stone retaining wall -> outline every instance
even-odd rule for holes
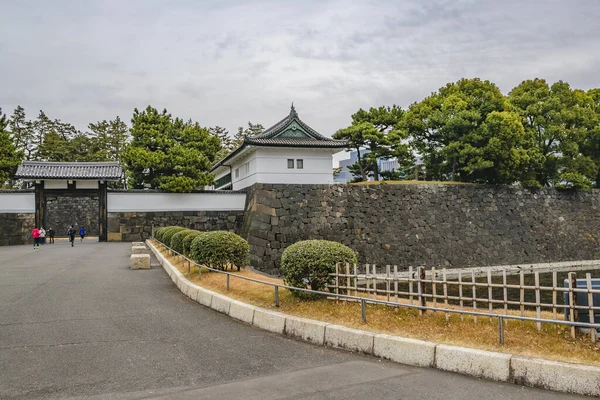
[[[0,213],[0,246],[17,245],[32,243],[31,232],[33,230],[35,222],[35,214],[31,213]]]
[[[66,232],[70,225],[73,225],[78,233],[81,226],[85,227],[87,236],[99,236],[99,202],[98,197],[74,196],[58,196],[46,195],[46,219],[45,228],[47,231],[50,227],[54,229],[57,237],[66,237]]]
[[[163,212],[108,212],[108,241],[123,241],[127,242],[136,241],[143,241],[151,236],[152,224],[154,227],[169,226],[181,226],[202,231],[220,230],[239,231],[244,217],[244,211],[167,211]]]
[[[279,260],[284,249],[299,240],[314,239],[326,239],[344,243],[358,252],[360,263],[390,264],[402,267],[421,265],[443,267],[477,266],[576,260],[600,258],[600,190],[562,191],[551,189],[527,189],[499,186],[421,184],[417,185],[277,185],[257,184],[250,190],[247,212],[242,231],[251,244],[251,262],[254,267],[266,272],[277,274],[279,270]]]

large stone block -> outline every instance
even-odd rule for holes
[[[435,362],[436,368],[447,371],[455,372],[477,377],[490,379],[500,381],[508,381],[510,376],[510,365],[511,355],[500,353],[441,344],[436,347]]]
[[[254,313],[253,324],[259,328],[267,330],[273,332],[283,334],[285,329],[286,315],[281,313],[275,312],[260,308],[256,308]]]
[[[382,334],[377,334],[374,338],[373,353],[375,356],[391,360],[403,364],[424,367],[432,367],[434,363],[436,343],[429,342],[407,338]]]
[[[288,316],[285,323],[285,334],[297,338],[319,345],[323,345],[325,338],[325,328],[330,324],[323,322],[298,317]]]
[[[130,268],[133,269],[150,269],[150,255],[148,254],[132,254],[130,258]]]
[[[143,254],[147,253],[147,250],[145,246],[134,246],[131,248],[132,254]]]
[[[516,384],[538,387],[562,392],[573,393],[590,396],[600,397],[600,367],[587,365],[575,364],[524,357],[513,356],[511,360],[512,379]]]
[[[349,328],[338,325],[328,325],[325,329],[325,344],[329,346],[346,349],[346,350],[355,351],[367,354],[372,354],[373,350],[373,342],[375,334],[370,332]]]

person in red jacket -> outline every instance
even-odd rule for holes
[[[40,230],[36,227],[34,227],[33,231],[32,229],[33,243],[34,249],[35,249],[39,248],[40,236]]]

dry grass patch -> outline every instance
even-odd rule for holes
[[[386,180],[384,181],[366,181],[349,183],[350,185],[369,186],[377,186],[389,184],[390,185],[477,185],[473,183],[464,182],[448,181],[426,181],[406,180],[400,181]]]
[[[447,322],[444,313],[427,312],[421,317],[417,311],[404,308],[396,309],[380,305],[367,305],[367,324],[362,322],[360,304],[356,303],[324,299],[314,300],[302,300],[295,297],[286,289],[279,289],[280,307],[275,308],[273,287],[230,277],[230,291],[226,292],[226,279],[225,275],[203,269],[202,279],[198,281],[198,269],[194,266],[189,275],[187,268],[174,257],[167,257],[187,278],[203,287],[253,305],[282,312],[288,314],[327,322],[379,333],[385,333],[418,339],[519,355],[600,366],[600,344],[591,343],[589,337],[581,336],[571,339],[569,327],[559,327],[555,330],[552,324],[542,324],[542,331],[538,332],[535,323],[505,320],[505,345],[499,345],[497,341],[497,324],[495,318],[491,323],[489,318],[479,317],[476,325],[471,316],[465,316],[463,321],[459,315],[451,315]],[[245,269],[234,274],[276,283],[283,284],[282,280],[268,277]],[[534,316],[533,312],[527,316]]]

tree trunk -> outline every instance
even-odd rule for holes
[[[363,165],[361,157],[360,148],[356,147],[357,153],[357,157],[360,170],[363,181],[368,181],[368,179],[365,166]]]
[[[600,168],[599,166],[596,176],[596,188],[600,189]]]
[[[375,158],[374,163],[374,181],[379,181],[379,167],[377,162],[377,158]]]

